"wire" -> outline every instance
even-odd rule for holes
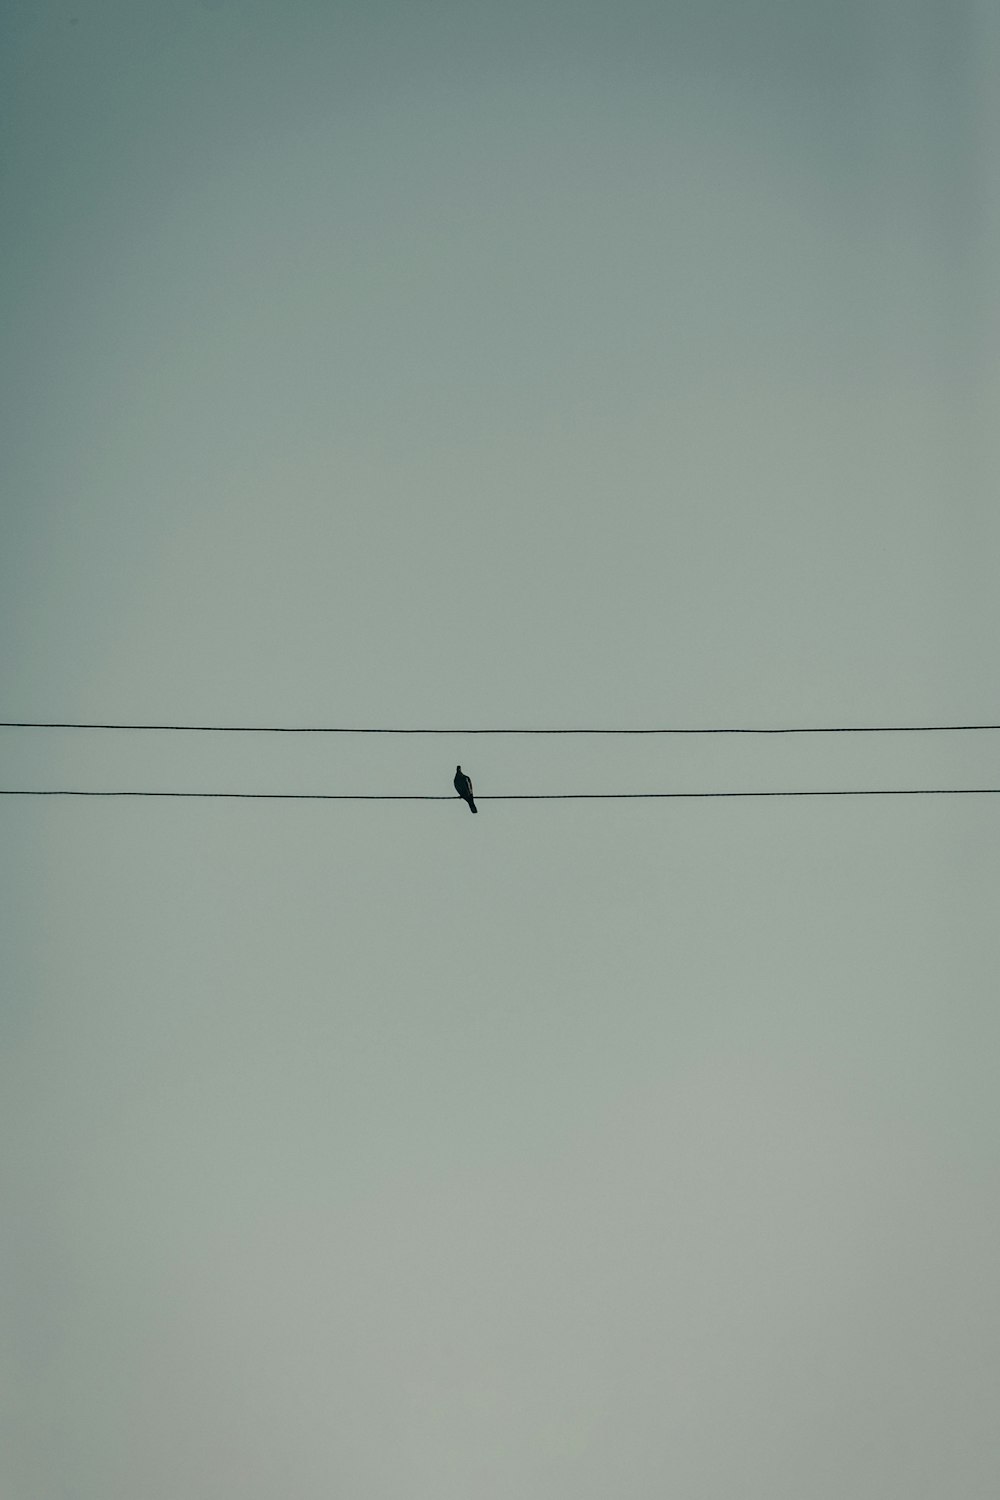
[[[662,736],[667,735],[769,735],[976,732],[1000,730],[1000,724],[857,725],[780,727],[550,728],[392,728],[264,725],[138,724],[29,721],[0,721],[0,728],[162,732],[249,733],[258,734],[403,735],[562,735]]]
[[[476,794],[476,801],[627,800],[659,799],[672,800],[747,798],[820,798],[855,797],[1000,795],[999,788],[926,788],[880,789],[673,792],[529,794]],[[457,801],[461,799],[444,795],[398,794],[360,794],[213,792],[98,790],[12,790],[0,789],[0,796],[98,798],[146,798],[293,801],[385,801],[424,802]]]

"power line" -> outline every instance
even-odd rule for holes
[[[746,790],[645,792],[505,794],[476,794],[476,801],[599,800],[769,798],[823,798],[848,797],[1000,795],[1000,787],[922,788],[906,788],[791,790]],[[0,796],[49,797],[215,799],[302,801],[459,801],[457,797],[440,794],[362,794],[140,790],[30,789],[0,789]]]
[[[870,734],[998,731],[1000,724],[835,725],[830,726],[605,728],[512,728],[354,727],[274,725],[236,725],[101,723],[42,721],[0,721],[0,728],[116,731],[269,734],[383,735],[505,735],[524,736],[581,735],[624,736]]]

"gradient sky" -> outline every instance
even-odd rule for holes
[[[489,793],[998,784],[999,735],[674,740],[87,735],[0,730],[2,786],[446,793],[459,760],[484,799],[474,821],[461,803],[1,802],[0,1491],[10,1500],[696,1500],[994,1500],[1000,1489],[1000,1218],[997,994],[1000,798],[731,802],[489,802]],[[985,0],[532,1],[3,0],[0,11],[3,186],[0,718],[397,725],[721,725],[997,722],[999,17]]]

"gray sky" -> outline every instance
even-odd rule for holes
[[[992,1500],[1000,1487],[1000,1213],[996,1071],[1000,804],[987,798],[792,802],[489,802],[489,793],[997,784],[997,736],[696,740],[93,736],[2,731],[2,785],[447,794],[459,760],[485,800],[474,822],[461,803],[0,802],[2,860],[0,1470],[4,1500],[567,1500],[675,1496],[680,1500]],[[432,726],[996,722],[998,113],[999,23],[987,4],[868,0],[569,3],[7,0],[0,9],[3,170],[2,718]]]

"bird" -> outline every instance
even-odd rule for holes
[[[477,813],[477,808],[474,800],[472,783],[469,777],[462,770],[461,766],[457,765],[454,780],[454,784],[457,794],[468,803],[472,813]]]

